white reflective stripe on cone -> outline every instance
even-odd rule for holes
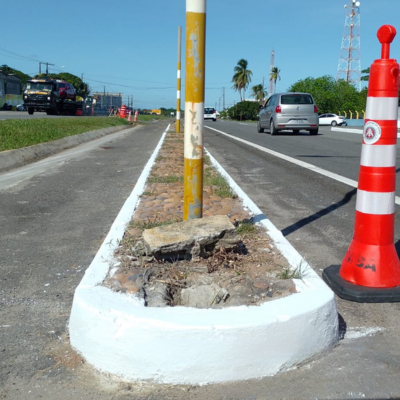
[[[361,160],[360,164],[363,166],[372,167],[396,167],[396,159],[397,145],[375,145],[362,144]]]
[[[387,215],[395,213],[395,192],[389,192],[385,193],[379,192],[370,192],[358,189],[357,191],[356,206],[356,210],[363,213],[367,214],[380,215]]]
[[[367,97],[367,103],[365,117],[366,119],[377,120],[397,120],[398,110],[398,97]]]

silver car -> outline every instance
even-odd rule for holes
[[[272,135],[276,134],[280,131],[286,130],[290,130],[297,134],[301,130],[308,130],[311,135],[317,135],[319,127],[318,110],[313,98],[311,94],[307,93],[279,93],[271,96],[260,110],[258,117],[257,129],[260,133],[267,129]]]

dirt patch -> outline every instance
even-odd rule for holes
[[[199,302],[198,307],[212,307],[217,308],[238,305],[258,304],[294,293],[296,288],[291,277],[295,277],[286,260],[275,246],[263,228],[252,223],[252,217],[244,207],[240,200],[224,183],[208,159],[204,158],[203,216],[227,215],[236,228],[240,242],[231,249],[219,248],[207,259],[161,261],[146,255],[139,248],[144,230],[162,224],[183,221],[183,151],[184,139],[182,133],[168,132],[149,177],[147,184],[135,213],[115,254],[115,262],[103,285],[119,292],[135,294],[144,298],[146,305],[152,305],[148,299],[151,292],[157,293],[167,306],[187,305],[182,297],[189,295],[187,289],[199,290],[215,288],[214,296],[204,304]]]

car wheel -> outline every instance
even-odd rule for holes
[[[299,134],[299,131],[301,130],[295,129],[293,131],[294,134]]]
[[[332,121],[331,124],[332,126],[336,126],[337,124],[337,122],[336,121]]]
[[[273,120],[271,120],[270,125],[270,134],[272,135],[276,135],[278,132],[279,131],[275,128]]]
[[[261,126],[259,119],[257,122],[257,129],[258,133],[263,133],[264,131],[264,130]]]
[[[308,132],[310,132],[310,135],[317,135],[318,133],[318,128],[316,129],[312,129]]]
[[[213,119],[214,122],[218,120],[217,119]]]
[[[34,108],[29,107],[28,109],[28,113],[29,115],[33,115],[34,113]]]

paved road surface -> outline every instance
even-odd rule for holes
[[[95,372],[74,354],[69,347],[66,329],[74,290],[156,145],[165,127],[161,122],[111,136],[109,143],[100,142],[83,152],[80,146],[66,158],[55,157],[46,170],[20,181],[21,173],[14,175],[20,180],[13,185],[0,174],[0,372],[0,399],[162,399],[316,399],[385,398],[400,396],[399,304],[369,305],[339,301],[342,330],[345,337],[333,351],[322,358],[276,376],[253,381],[197,387],[121,383]],[[352,221],[355,206],[353,189],[282,160],[246,146],[208,129],[205,134],[205,146],[317,271],[341,259],[352,235]],[[265,135],[260,139],[271,147],[272,138],[280,147],[285,139],[288,145],[278,149],[291,155],[296,146],[308,158],[314,160],[323,147],[316,150],[310,143],[330,138],[329,144],[341,139],[331,138],[328,127],[318,137],[290,138]],[[251,137],[256,127],[218,121],[215,125],[219,129]],[[292,143],[303,138],[308,153]],[[344,136],[344,141],[353,142],[353,137]],[[332,166],[340,162],[332,160]]]

